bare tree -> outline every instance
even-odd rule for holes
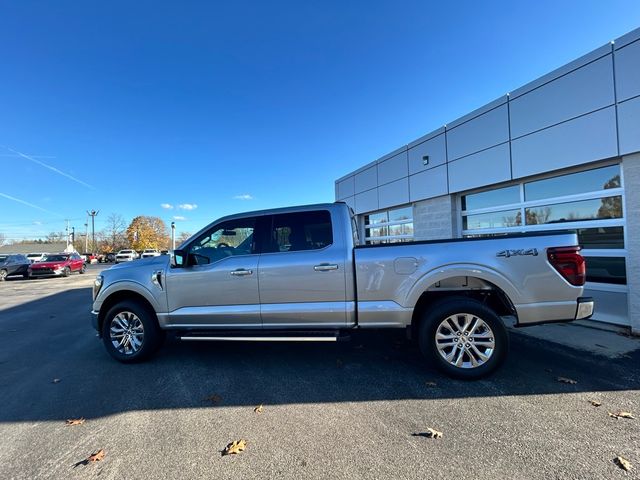
[[[123,249],[126,245],[125,232],[127,225],[122,215],[115,213],[111,213],[106,220],[106,225],[102,232],[105,246],[111,251],[119,250],[122,246]]]
[[[4,245],[6,241],[6,237],[4,233],[0,232],[0,246],[2,246]]]

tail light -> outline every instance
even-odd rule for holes
[[[584,286],[586,278],[586,270],[585,259],[580,253],[580,246],[573,246],[571,247],[561,247],[549,248],[547,251],[548,261],[569,283],[575,286]]]

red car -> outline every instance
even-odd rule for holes
[[[28,271],[30,277],[53,276],[68,276],[73,272],[77,272],[81,274],[85,273],[86,267],[85,261],[77,253],[61,253],[59,254],[47,254],[42,261],[31,264]]]

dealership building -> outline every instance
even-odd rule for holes
[[[586,294],[596,298],[594,320],[628,327],[640,335],[640,32],[639,28],[542,77],[535,80],[421,137],[342,177],[335,182],[336,200],[348,203],[357,214],[361,237],[368,243],[381,243],[499,235],[515,232],[535,232],[573,229],[577,232],[587,263]]]

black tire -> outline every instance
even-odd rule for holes
[[[79,274],[84,274],[86,270],[86,264],[83,263],[81,269],[79,270]]]
[[[2,269],[1,271],[0,269],[0,281],[5,281],[8,275],[8,271],[6,269]]]
[[[108,353],[115,359],[123,363],[134,363],[144,361],[153,355],[162,345],[164,338],[164,332],[159,328],[156,316],[148,307],[134,300],[125,300],[111,307],[105,316],[102,326],[102,339]],[[143,329],[143,335],[142,343],[138,350],[132,353],[127,353],[118,350],[111,337],[111,329],[112,323],[117,316],[124,313],[132,313],[141,321]]]
[[[64,277],[68,277],[70,275],[71,271],[69,267],[68,266],[64,268],[62,275]]]
[[[28,280],[30,277],[29,273],[27,272],[23,274],[23,279]]]
[[[477,300],[465,297],[452,297],[442,300],[430,306],[424,314],[419,326],[418,339],[420,349],[423,355],[441,371],[451,377],[466,380],[472,380],[482,378],[492,373],[503,364],[508,352],[508,333],[500,317],[491,309]],[[466,332],[462,332],[462,336],[455,337],[454,328],[448,328],[454,338],[451,342],[463,342],[455,346],[451,343],[451,351],[447,352],[449,342],[444,350],[440,350],[448,340],[440,340],[440,349],[437,343],[436,334],[440,327],[441,333],[446,332],[449,324],[442,326],[443,322],[454,315],[458,322],[464,321],[466,315],[484,321],[480,331],[485,335],[493,335],[488,338],[481,338],[479,333],[466,341],[464,336]],[[477,366],[472,366],[472,357],[477,362],[479,357],[475,352],[479,351],[473,341],[492,340],[495,344],[487,360]],[[449,362],[443,355],[454,352],[456,360],[459,354],[463,366],[457,366]],[[480,346],[482,353],[487,354],[487,347]]]

